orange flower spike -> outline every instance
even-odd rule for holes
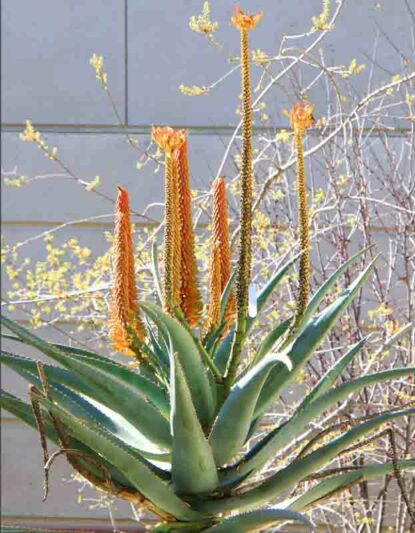
[[[245,13],[237,6],[235,8],[234,14],[231,18],[232,23],[237,29],[241,30],[245,29],[250,30],[256,27],[257,23],[262,19],[263,15],[262,11],[254,15],[252,15]]]
[[[197,281],[197,265],[195,253],[195,238],[192,219],[192,204],[189,173],[187,138],[177,152],[176,160],[177,162],[179,207],[181,243],[181,284],[180,299],[181,309],[188,323],[191,327],[195,327],[199,321],[201,310],[201,302],[200,293]]]
[[[226,192],[226,185],[223,176],[215,179],[212,185],[213,197],[213,212],[212,216],[213,230],[213,240],[219,244],[221,272],[221,292],[223,293],[231,275],[231,257],[228,222],[228,210]],[[235,317],[236,309],[236,304],[234,292],[233,290],[229,296],[225,314],[225,320],[230,321]]]
[[[164,296],[164,309],[169,313],[174,314],[174,308],[179,305],[180,301],[181,279],[181,249],[179,203],[178,173],[176,157],[185,140],[185,135],[184,130],[174,130],[168,127],[153,127],[152,132],[153,141],[157,143],[165,152],[166,156],[165,163],[165,216],[164,239],[164,284],[163,288]]]
[[[135,275],[129,204],[127,191],[120,186],[116,206],[113,258],[114,270],[114,278],[112,296],[111,317],[110,336],[114,343],[115,349],[129,355],[133,355],[131,348],[133,341],[130,337],[130,333],[142,340],[145,334],[143,324],[139,315],[135,281]]]
[[[220,242],[215,242],[212,237],[210,265],[209,270],[209,301],[207,315],[207,320],[205,330],[205,334],[207,335],[213,332],[218,327],[220,322],[221,302],[221,296],[222,292],[221,287],[221,267],[220,246]]]

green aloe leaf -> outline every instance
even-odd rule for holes
[[[134,427],[118,414],[100,403],[100,396],[93,395],[93,389],[78,379],[76,375],[66,370],[47,364],[43,364],[43,368],[50,387],[54,390],[63,406],[69,410],[75,415],[87,419],[95,420],[119,438],[128,445],[138,450],[147,459],[165,462],[170,460],[170,454],[161,452],[152,442],[147,439]],[[12,369],[29,382],[41,389],[41,383],[38,375],[37,364],[33,361],[2,350],[0,358],[1,362]],[[76,390],[83,395],[75,394],[72,389]],[[76,412],[77,407],[81,408],[81,412]]]
[[[6,391],[1,390],[0,401],[0,406],[37,431],[38,427],[34,416],[32,406],[24,402]],[[110,463],[98,455],[90,448],[74,438],[70,437],[69,443],[71,449],[77,450],[86,454],[94,459],[97,464],[102,464],[111,475],[112,479],[121,485],[129,489],[131,488],[130,482]],[[48,418],[43,419],[44,429],[47,439],[57,445],[60,445],[56,431],[52,424]],[[95,467],[94,463],[80,457],[77,459],[93,473],[99,477],[103,473]]]
[[[86,423],[78,419],[60,406],[39,395],[38,401],[46,408],[54,413],[76,438],[94,450],[117,468],[130,482],[137,490],[162,510],[181,520],[193,520],[201,516],[198,512],[191,510],[189,506],[174,493],[172,488],[164,482],[120,441],[96,423],[90,422]]]
[[[262,289],[259,293],[257,300],[257,317],[249,317],[247,321],[247,334],[248,334],[267,302],[273,291],[283,278],[295,262],[301,255],[300,253],[283,265]],[[234,333],[234,329],[233,327],[223,340],[221,344],[216,351],[214,361],[216,365],[222,373],[225,372],[230,354]]]
[[[368,277],[374,265],[375,259],[366,268],[354,282],[325,310],[307,324],[302,332],[292,345],[288,355],[292,362],[294,367],[290,373],[282,364],[277,364],[270,374],[263,388],[256,407],[256,416],[260,416],[264,412],[287,385],[295,378],[311,356],[314,350],[323,340],[341,314],[355,296],[360,288]]]
[[[136,389],[137,393],[144,397],[145,399],[150,401],[163,415],[167,420],[170,415],[170,410],[168,400],[164,391],[158,386],[129,367],[116,361],[87,350],[58,343],[50,343],[50,345],[68,354],[73,358],[78,358],[91,361],[93,364],[98,365],[101,369],[114,375],[118,378],[124,381]],[[16,336],[3,334],[2,337],[25,344],[27,343],[23,340]]]
[[[212,450],[207,441],[197,416],[192,400],[189,386],[177,355],[175,353],[172,363],[171,389],[172,399],[172,409],[171,422],[173,437],[172,468],[172,478],[176,492],[186,494],[208,493],[214,490],[218,485],[218,476]]]
[[[294,511],[302,511],[324,499],[351,486],[353,484],[362,481],[371,481],[372,479],[381,477],[394,472],[394,467],[392,463],[375,464],[364,467],[337,475],[329,477],[321,481],[313,487],[308,489],[306,493],[290,503],[287,508]],[[415,459],[398,461],[397,465],[400,470],[415,470]]]
[[[368,251],[369,247],[361,250],[347,260],[324,282],[311,298],[303,315],[297,327],[297,334],[302,330],[304,326],[317,310],[320,304],[328,293],[334,286],[342,274],[366,252]]]
[[[262,342],[251,364],[251,368],[255,365],[265,357],[269,352],[275,344],[280,337],[287,331],[292,321],[292,318],[289,318],[279,324],[270,332],[266,336]]]
[[[214,398],[208,376],[197,347],[188,331],[175,319],[169,316],[156,306],[146,303],[140,303],[140,305],[151,320],[157,325],[165,339],[166,344],[170,344],[172,353],[177,353],[191,391],[192,398],[197,414],[203,426],[208,425],[213,417],[215,406]]]
[[[221,484],[235,483],[258,471],[282,449],[304,432],[311,421],[353,393],[360,390],[364,387],[380,383],[387,380],[396,379],[408,376],[415,375],[415,368],[399,368],[360,377],[329,390],[307,405],[302,409],[297,409],[296,413],[283,425],[278,427],[257,443],[239,463],[222,472],[221,479]]]
[[[250,371],[233,386],[229,395],[222,406],[214,423],[209,439],[217,465],[221,466],[227,463],[238,453],[239,453],[245,442],[252,423],[252,418],[257,400],[264,383],[275,364],[284,360],[281,355],[278,354],[269,356]],[[286,361],[284,362],[289,365],[291,363]]]
[[[308,519],[304,516],[296,512],[290,510],[273,508],[269,508],[240,514],[224,520],[220,523],[213,526],[206,530],[206,533],[249,533],[253,531],[265,531],[283,521],[293,521],[300,522],[308,526],[311,530],[312,526]]]
[[[355,427],[323,446],[275,473],[253,489],[242,494],[218,500],[209,500],[197,502],[196,508],[204,512],[217,513],[241,509],[250,509],[255,508],[278,496],[282,492],[289,490],[310,474],[317,472],[325,466],[346,448],[357,443],[360,439],[381,426],[398,418],[414,415],[415,409],[407,409],[390,413],[385,413]]]
[[[353,359],[356,354],[361,350],[369,337],[366,337],[354,345],[344,356],[339,359],[321,379],[308,395],[305,397],[298,410],[304,409],[308,405],[330,389],[334,384],[338,378]]]
[[[3,317],[3,324],[17,335],[27,344],[37,349],[66,368],[77,374],[92,388],[96,389],[100,397],[100,401],[109,408],[117,412],[138,429],[142,434],[161,448],[169,450],[171,446],[171,438],[168,421],[161,415],[159,411],[150,404],[143,395],[138,393],[137,389],[125,380],[124,375],[120,376],[104,367],[101,360],[93,357],[79,357],[75,358],[73,354],[70,356],[61,350],[46,342],[26,329],[12,321]]]

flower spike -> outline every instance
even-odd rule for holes
[[[181,238],[180,231],[179,196],[177,154],[185,141],[185,134],[184,130],[177,130],[167,127],[152,127],[152,139],[164,150],[166,155],[165,164],[165,216],[164,239],[164,272],[163,301],[164,309],[173,316],[175,308],[179,306],[180,302],[181,286]]]
[[[197,266],[195,252],[195,238],[192,219],[191,197],[188,158],[187,138],[177,151],[176,159],[178,183],[178,201],[179,205],[178,212],[180,219],[181,263],[181,274],[180,303],[181,309],[188,323],[191,327],[195,327],[199,321],[201,310],[201,302],[200,293],[197,280]]]
[[[248,294],[251,276],[252,218],[253,179],[252,158],[253,115],[252,106],[248,34],[250,30],[254,28],[262,16],[262,12],[255,15],[246,15],[237,7],[231,21],[240,32],[240,50],[241,72],[242,106],[243,110],[242,119],[241,180],[241,192],[240,201],[241,213],[239,243],[239,252],[236,281],[237,319],[235,332],[232,344],[231,355],[227,364],[225,383],[226,391],[229,392],[238,368],[242,353],[242,345],[246,331],[248,304]]]
[[[113,341],[115,349],[128,355],[134,355],[132,348],[135,337],[142,341],[145,335],[144,326],[139,313],[135,280],[134,253],[133,255],[131,228],[128,192],[120,186],[116,204],[114,243],[113,255],[114,271],[110,327],[110,336]]]
[[[309,217],[308,212],[306,183],[303,146],[303,136],[306,130],[312,126],[314,121],[313,114],[313,105],[307,102],[303,107],[300,102],[296,102],[293,107],[290,114],[290,120],[291,126],[294,131],[297,156],[296,169],[299,218],[299,225],[301,249],[303,253],[300,259],[299,276],[299,287],[297,303],[297,321],[301,318],[307,306],[309,297],[310,287],[310,266]]]
[[[223,176],[215,179],[212,185],[213,197],[213,241],[219,243],[221,278],[221,293],[223,293],[231,275],[231,257],[228,222],[228,210],[226,192],[226,185]],[[234,291],[232,290],[229,296],[225,313],[225,321],[228,323],[232,322],[235,317],[236,311],[236,304]]]

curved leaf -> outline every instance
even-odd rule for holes
[[[353,359],[355,355],[359,352],[367,341],[368,337],[365,337],[353,346],[344,356],[339,359],[321,379],[313,388],[311,392],[305,397],[298,410],[303,409],[313,401],[329,390],[344,370]]]
[[[327,478],[317,484],[313,487],[308,489],[306,493],[290,503],[286,508],[295,511],[302,511],[310,507],[315,505],[322,500],[338,492],[350,487],[350,485],[361,481],[368,481],[394,472],[394,467],[392,463],[374,464]],[[398,461],[398,468],[401,470],[415,470],[415,459],[407,460]]]
[[[293,521],[300,522],[308,526],[311,530],[312,526],[308,519],[299,513],[284,509],[269,508],[240,514],[224,520],[220,523],[206,530],[206,533],[249,533],[253,531],[263,530],[271,528],[278,523],[284,521]]]
[[[301,252],[282,266],[262,289],[259,293],[257,300],[257,317],[248,317],[246,329],[246,334],[248,334],[268,300],[272,292],[295,262],[300,256],[301,256]],[[234,329],[233,327],[223,340],[215,354],[214,360],[215,364],[222,373],[224,373],[226,369],[231,350],[234,333]]]
[[[100,358],[90,357],[79,357],[69,356],[64,352],[43,340],[29,331],[9,319],[3,318],[4,325],[16,334],[27,344],[32,346],[70,370],[79,375],[90,387],[95,389],[102,403],[120,414],[149,439],[162,448],[169,450],[171,446],[171,438],[168,421],[140,394],[134,386],[124,380],[124,376],[120,377],[114,372],[109,371]]]
[[[315,312],[324,298],[333,287],[343,273],[365,253],[369,250],[370,246],[359,251],[343,263],[341,265],[321,286],[312,296],[308,304],[304,314],[301,318],[297,327],[297,333],[302,332],[303,327]]]
[[[243,460],[222,472],[221,483],[226,484],[233,483],[255,473],[274,457],[279,450],[290,444],[293,440],[304,432],[311,420],[317,417],[337,403],[347,398],[350,394],[367,386],[391,379],[395,379],[406,376],[415,375],[415,368],[400,368],[361,377],[341,385],[326,392],[302,409],[297,409],[296,413],[283,425],[278,427],[267,435],[250,450]]]
[[[92,361],[95,365],[99,365],[101,369],[115,375],[127,383],[136,388],[137,392],[151,402],[163,415],[167,419],[169,419],[170,411],[168,400],[162,388],[158,386],[148,379],[137,373],[134,369],[116,361],[93,352],[83,349],[57,343],[47,343],[70,355],[74,358],[83,358]],[[2,334],[2,337],[26,344],[25,341],[15,336]]]
[[[176,320],[169,316],[156,306],[146,303],[139,303],[144,311],[159,328],[161,333],[165,338],[167,344],[171,344],[172,353],[177,353],[191,391],[192,396],[192,400],[199,418],[203,426],[208,425],[213,417],[215,405],[211,387],[206,370],[203,363],[197,347],[188,331]]]
[[[192,520],[201,517],[199,513],[190,509],[188,505],[175,494],[170,486],[166,484],[153,472],[119,440],[97,424],[92,422],[86,423],[76,418],[60,406],[47,400],[42,396],[38,397],[39,402],[55,414],[77,439],[96,451],[117,468],[132,484],[136,489],[163,511],[171,514],[181,520]]]
[[[172,479],[177,493],[191,494],[212,492],[218,485],[218,477],[215,463],[211,449],[206,439],[199,421],[192,401],[189,387],[177,355],[175,354],[172,366],[172,381],[171,385],[172,403],[172,416],[171,421],[173,437],[172,468]]]
[[[294,366],[293,371],[289,373],[283,365],[279,364],[272,370],[263,388],[256,407],[256,416],[260,416],[269,406],[289,382],[293,380],[303,367],[311,356],[314,350],[321,342],[344,310],[355,296],[360,288],[368,277],[374,265],[375,259],[366,268],[354,282],[324,311],[308,323],[298,338],[294,341],[288,354]]]
[[[292,321],[292,318],[289,318],[277,325],[273,330],[268,333],[262,342],[251,364],[251,368],[255,365],[269,353],[277,341],[288,329]]]
[[[282,492],[289,490],[309,475],[318,471],[344,450],[357,442],[366,435],[386,423],[401,417],[411,416],[415,414],[414,408],[381,415],[359,425],[355,427],[323,446],[275,473],[253,489],[242,494],[218,500],[208,500],[196,503],[194,507],[204,512],[218,513],[240,509],[251,509],[259,506],[274,498]]]
[[[0,402],[0,406],[37,431],[38,427],[34,416],[32,406],[1,389]],[[128,489],[132,488],[130,483],[114,466],[98,455],[90,448],[72,437],[69,438],[70,448],[78,450],[94,458],[98,464],[102,464],[111,475],[112,479]],[[45,435],[53,444],[59,445],[59,440],[54,427],[48,418],[43,419]],[[79,461],[93,473],[99,477],[103,473],[95,467],[94,463],[80,457]]]
[[[209,438],[209,442],[212,448],[216,463],[219,467],[229,462],[234,456],[240,452],[245,442],[251,426],[253,414],[257,400],[264,383],[270,372],[277,362],[281,362],[282,356],[276,355],[270,355],[250,371],[233,386],[231,391],[221,408],[215,421]]]
[[[78,379],[73,373],[51,365],[43,364],[43,368],[50,387],[54,390],[65,408],[81,418],[95,420],[129,446],[140,451],[141,455],[148,459],[165,462],[170,460],[170,454],[164,453],[123,418],[100,403],[99,398],[94,397],[92,389]],[[41,383],[39,377],[36,363],[29,359],[25,359],[2,350],[0,360],[28,381],[41,389]],[[82,396],[75,394],[71,388],[81,392]]]

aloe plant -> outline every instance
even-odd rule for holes
[[[203,316],[192,232],[186,132],[167,128],[155,128],[153,138],[165,152],[166,208],[163,276],[159,272],[156,245],[153,249],[153,272],[157,302],[139,301],[135,284],[127,190],[119,188],[114,239],[114,277],[109,334],[115,350],[138,361],[134,367],[85,349],[48,342],[5,316],[2,325],[11,332],[3,336],[45,354],[54,364],[40,362],[3,349],[0,361],[29,382],[29,402],[3,391],[0,405],[40,432],[45,462],[45,495],[48,489],[47,475],[55,457],[63,453],[73,468],[98,488],[156,514],[160,519],[153,531],[226,532],[259,531],[291,520],[311,526],[303,511],[358,482],[393,473],[402,487],[401,471],[415,469],[415,457],[392,461],[357,467],[328,468],[338,456],[354,451],[381,427],[415,414],[415,408],[395,409],[336,427],[323,429],[321,435],[309,434],[313,423],[357,391],[395,379],[414,379],[415,368],[397,368],[338,383],[340,376],[365,344],[366,338],[355,344],[332,366],[285,421],[258,439],[253,447],[247,445],[266,414],[295,379],[370,275],[373,262],[326,308],[319,309],[344,272],[363,256],[364,250],[348,260],[309,298],[308,237],[304,166],[298,164],[302,186],[300,191],[302,250],[273,273],[253,303],[257,313],[247,313],[250,278],[252,186],[250,85],[249,75],[248,33],[261,17],[247,15],[238,10],[232,20],[241,33],[242,88],[244,103],[243,173],[239,254],[234,275],[230,268],[225,183],[223,179],[214,182],[212,256],[208,299]],[[302,265],[297,313],[274,325],[250,361],[243,349],[257,320],[265,312],[267,301],[299,258]],[[277,472],[256,482],[258,475],[278,455]],[[308,490],[287,500],[286,493],[308,480]],[[49,457],[47,441],[56,445],[59,450]],[[297,137],[297,149],[301,158],[301,133]],[[332,432],[330,440],[318,438]],[[404,494],[410,514],[412,504]],[[292,447],[299,451],[293,460]]]

